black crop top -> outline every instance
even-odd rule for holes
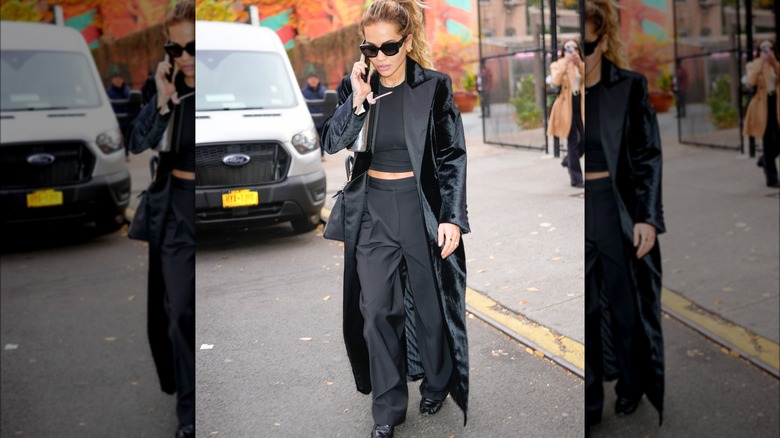
[[[608,171],[607,163],[601,139],[600,130],[599,100],[604,88],[602,84],[599,83],[586,89],[585,104],[585,111],[587,115],[586,123],[588,127],[585,131],[585,172],[599,172]]]
[[[176,88],[179,96],[185,96],[192,93],[189,97],[182,99],[179,105],[175,107],[173,127],[175,129],[173,139],[175,148],[172,150],[176,151],[173,162],[173,167],[182,171],[195,172],[196,168],[195,163],[195,98],[194,93],[195,89],[187,86],[184,80],[184,75],[180,73],[176,78]]]
[[[392,88],[387,88],[379,84],[379,96],[391,91],[392,94],[382,97],[373,108],[377,111],[376,126],[376,133],[370,169],[386,172],[404,172],[411,171],[412,167],[406,143],[403,119],[403,96],[406,83]]]

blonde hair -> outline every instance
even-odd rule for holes
[[[375,0],[364,13],[360,23],[360,32],[365,37],[365,27],[379,22],[385,22],[395,25],[397,32],[403,36],[412,34],[413,38],[412,49],[408,51],[409,56],[424,68],[433,69],[431,50],[425,32],[423,11],[424,5],[420,0]]]
[[[593,25],[594,31],[597,36],[607,35],[608,39],[607,49],[604,54],[605,57],[615,64],[618,68],[625,69],[629,68],[628,59],[625,46],[620,35],[619,14],[618,10],[620,6],[613,0],[587,0],[585,4],[585,20]]]
[[[195,23],[196,19],[196,9],[194,0],[180,0],[175,4],[174,8],[170,10],[165,19],[164,25],[166,36],[169,36],[169,28],[183,22],[188,22]]]

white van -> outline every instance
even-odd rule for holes
[[[326,180],[320,157],[319,142],[316,129],[284,48],[276,33],[267,28],[247,24],[198,21],[196,25],[197,39],[196,72],[196,223],[199,227],[274,223],[288,221],[299,232],[313,230],[320,220],[320,211],[325,202]]]
[[[0,161],[0,224],[5,225],[54,221],[94,222],[104,231],[117,230],[123,221],[124,212],[130,202],[131,182],[126,163],[121,132],[92,57],[82,35],[74,29],[47,24],[2,21],[0,28]]]

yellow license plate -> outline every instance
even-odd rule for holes
[[[242,189],[240,190],[233,190],[227,193],[222,193],[223,208],[230,208],[248,206],[254,206],[259,205],[259,192],[246,189]]]
[[[44,190],[38,190],[32,193],[27,194],[27,207],[32,208],[54,206],[63,205],[63,192],[51,189]]]

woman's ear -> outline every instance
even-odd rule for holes
[[[608,49],[609,34],[604,34],[600,43],[603,54],[604,52],[605,54]]]
[[[411,51],[413,46],[412,47],[413,38],[413,34],[409,34],[407,37],[405,42],[406,48],[407,51]]]

